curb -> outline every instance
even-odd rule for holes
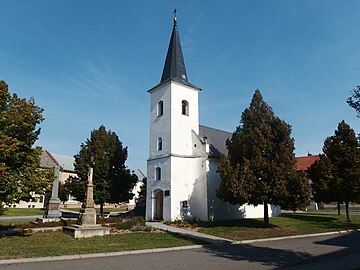
[[[33,262],[59,261],[63,260],[86,259],[91,258],[107,257],[118,256],[131,255],[151,253],[156,253],[174,251],[187,250],[192,249],[201,248],[205,245],[191,245],[189,246],[185,246],[168,248],[164,248],[148,249],[142,250],[124,251],[120,252],[100,253],[89,254],[71,255],[58,256],[46,257],[31,258],[15,259],[0,260],[0,265],[4,265]]]
[[[323,236],[332,235],[345,233],[358,232],[360,231],[360,230],[355,229],[357,230],[349,230],[337,231],[321,233],[309,234],[299,235],[287,236],[270,238],[258,239],[249,240],[233,241],[232,244],[246,244],[258,242],[265,242],[270,241],[285,240],[289,239],[306,238],[319,236]]]

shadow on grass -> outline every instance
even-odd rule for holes
[[[192,223],[194,225],[205,228],[220,227],[236,227],[257,228],[269,228],[269,227],[265,227],[263,222],[262,220],[252,219],[240,219],[238,220],[232,220],[216,221],[204,222],[200,221]],[[270,227],[276,227],[278,226],[270,223]]]
[[[285,218],[302,221],[304,224],[308,224],[315,227],[322,228],[329,228],[339,230],[352,230],[360,228],[360,224],[355,222],[356,223],[347,223],[344,219],[344,221],[339,220],[339,218],[334,217],[325,215],[307,214],[282,214],[282,217]]]
[[[29,232],[25,230],[14,229],[10,230],[1,230],[0,228],[0,239],[6,237],[15,237],[13,236],[22,237],[26,237],[30,236]]]
[[[309,222],[316,222],[327,223],[336,222],[337,220],[336,218],[324,215],[323,216],[319,215],[305,214],[299,214],[295,213],[293,214],[282,214],[281,216],[286,218],[290,218],[304,221]]]

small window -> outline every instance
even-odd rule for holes
[[[164,196],[168,197],[169,195],[170,197],[170,190],[165,190],[164,192]]]
[[[157,116],[159,117],[163,115],[163,104],[164,104],[162,100],[158,102],[157,111]]]
[[[160,167],[156,167],[155,175],[155,179],[159,181],[161,180],[161,168]]]
[[[186,200],[181,202],[182,204],[182,208],[188,208],[188,201]]]
[[[189,114],[188,102],[185,100],[183,100],[182,103],[182,115],[184,115],[188,116]]]
[[[162,139],[160,136],[158,139],[158,151],[161,151],[163,148]]]

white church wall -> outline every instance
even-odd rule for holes
[[[164,191],[171,190],[171,181],[170,183],[171,175],[170,176],[171,168],[171,159],[168,157],[152,160],[148,160],[147,175],[147,192],[146,215],[146,220],[150,220],[154,219],[156,209],[155,204],[155,194],[160,190]],[[164,196],[163,205],[163,218],[166,220],[170,220],[171,216],[171,196]],[[156,180],[156,171],[157,166],[161,168],[161,180]]]
[[[149,150],[149,158],[151,159],[156,158],[167,155],[170,155],[171,143],[170,137],[171,105],[171,97],[170,84],[163,87],[156,89],[151,92],[150,120],[150,127]],[[164,105],[163,110],[163,115],[158,116],[158,102],[162,100]],[[161,151],[158,151],[158,146],[157,142],[159,137],[161,137],[163,146]]]
[[[220,184],[220,177],[217,170],[220,165],[219,160],[215,159],[209,159],[209,168],[208,183],[207,187],[208,191],[208,202],[209,220],[223,220],[230,219],[253,218],[262,218],[264,212],[263,205],[254,206],[252,205],[233,205],[227,202],[221,201],[216,195],[216,191]],[[282,213],[280,207],[276,206],[268,205],[269,216],[278,216]]]
[[[171,154],[188,155],[193,155],[192,146],[192,135],[191,130],[195,131],[198,135],[199,131],[198,106],[198,90],[182,85],[172,82],[171,85],[171,102],[172,106],[171,123]],[[182,115],[182,101],[184,100],[188,102],[188,115]]]
[[[184,158],[172,157],[171,175],[172,174],[171,200],[172,204],[171,209],[172,214],[171,218],[172,220],[181,219],[191,219],[195,217],[203,220],[207,220],[207,206],[206,182],[205,171],[200,168],[202,168],[201,164],[202,162],[201,158]]]

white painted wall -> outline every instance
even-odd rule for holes
[[[150,117],[150,127],[149,150],[149,159],[152,159],[170,155],[171,145],[170,137],[171,135],[170,129],[171,121],[171,84],[166,84],[159,88],[155,89],[151,92]],[[164,106],[163,115],[158,117],[157,114],[157,105],[160,100],[164,101]],[[157,139],[162,136],[163,144],[163,151],[157,151]]]
[[[229,219],[252,218],[262,218],[264,211],[263,205],[254,206],[252,205],[233,205],[227,202],[224,202],[217,198],[216,191],[220,184],[220,177],[217,170],[220,165],[218,159],[210,159],[208,163],[209,169],[208,179],[207,186],[208,198],[208,202],[209,220],[225,220]],[[268,205],[269,215],[270,217],[275,216],[279,216],[281,213],[281,208],[277,206]]]
[[[141,187],[145,184],[141,181],[138,181],[135,185],[132,191],[132,192],[134,195],[134,196],[130,201],[129,199],[128,206],[133,207],[135,207],[136,201],[139,197],[139,192],[141,191]]]
[[[201,169],[202,159],[198,157],[190,158],[171,157],[172,167],[171,173],[172,177],[172,183],[171,196],[172,198],[171,213],[172,211],[171,220],[182,219],[189,219],[198,218],[202,220],[207,219],[207,210],[206,177],[205,170]],[[183,209],[182,201],[187,201],[188,207]]]
[[[199,132],[199,117],[198,98],[199,90],[198,90],[182,85],[173,82],[171,85],[171,132],[171,154],[187,155],[192,156],[193,152],[192,129],[197,135]],[[182,115],[182,100],[186,100],[189,105],[189,115]]]
[[[150,129],[149,156],[147,170],[148,179],[147,190],[147,199],[146,220],[153,220],[155,212],[155,193],[159,190],[170,190],[170,196],[164,196],[163,208],[164,208],[163,214],[164,220],[171,220],[196,217],[203,219],[207,217],[206,190],[206,179],[202,164],[204,158],[195,155],[198,151],[194,151],[193,133],[198,133],[199,126],[198,107],[198,90],[170,81],[170,82],[150,91],[151,96],[150,115]],[[164,112],[162,116],[157,117],[158,103],[161,99],[164,103]],[[188,115],[182,115],[182,100],[188,101]],[[155,173],[156,167],[160,167],[162,172],[162,177],[160,181],[155,180]],[[163,142],[163,150],[159,151],[157,143],[160,136]],[[187,201],[189,207],[184,210],[182,206],[182,201]],[[197,143],[198,149],[202,143]],[[195,187],[196,192],[193,192]]]

